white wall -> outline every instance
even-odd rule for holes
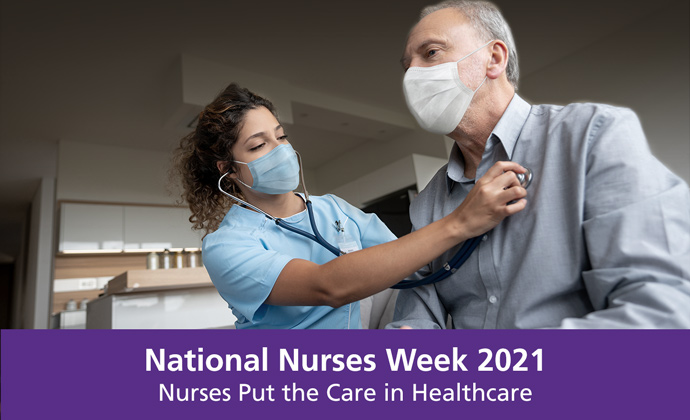
[[[323,194],[336,191],[340,187],[356,179],[372,173],[385,166],[414,154],[429,156],[447,160],[447,153],[443,136],[430,133],[417,129],[406,134],[397,139],[385,142],[371,142],[355,148],[322,166],[315,171],[318,181],[319,192]],[[384,183],[397,181],[387,179],[388,176],[396,178],[396,174],[392,173],[383,177],[376,178],[374,182]],[[401,187],[414,184],[414,180],[408,184]]]
[[[446,157],[443,158],[427,156],[417,154],[413,154],[412,157],[415,172],[416,182],[419,191],[424,189],[441,167],[445,165],[448,161]]]
[[[391,163],[350,181],[341,186],[330,191],[334,194],[342,198],[357,207],[361,207],[368,202],[411,185],[416,185],[416,177],[412,155],[410,155]]]
[[[31,207],[27,261],[25,269],[26,275],[22,290],[23,298],[21,328],[48,328],[50,312],[53,270],[54,240],[53,236],[55,207],[55,178],[43,178],[33,198]]]
[[[438,169],[447,163],[448,159],[412,154],[368,173],[332,190],[332,193],[344,199],[355,206],[362,207],[371,201],[404,188],[414,185],[421,191],[426,186]]]
[[[653,153],[673,171],[690,183],[690,69],[689,61],[690,35],[688,26],[689,6],[688,0],[682,0],[671,3],[665,8],[551,65],[523,78],[519,87],[519,93],[533,103],[603,102],[632,108],[640,117]]]
[[[15,266],[12,302],[12,311],[11,328],[16,329],[23,328],[24,292],[26,281],[27,248],[28,238],[27,228],[30,215],[30,211],[27,211],[26,217],[22,219],[20,228],[21,234],[19,241],[19,251],[16,258]]]
[[[35,140],[25,137],[19,137],[0,141],[0,188],[1,192],[0,197],[0,251],[17,259],[20,252],[20,243],[24,240],[23,236],[25,233],[20,227],[28,222],[29,207],[35,192],[39,186],[41,178],[47,177],[56,178],[57,154],[57,141],[48,139],[42,140]]]
[[[188,55],[183,53],[169,70],[165,81],[163,107],[166,126],[176,126],[185,125],[195,117],[203,106],[207,104],[230,82],[234,81],[260,95],[269,98],[279,111],[281,121],[285,123],[293,123],[292,102],[312,105],[332,111],[339,112],[384,122],[409,129],[414,128],[413,119],[406,113],[399,113],[361,102],[357,102],[294,85],[285,80],[263,75],[254,71],[249,71]]]
[[[171,153],[68,141],[60,141],[58,151],[57,200],[79,200],[126,203],[157,204],[174,204],[177,197],[168,193],[167,189]]]

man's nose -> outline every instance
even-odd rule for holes
[[[410,60],[409,65],[409,67],[423,67],[423,61],[420,59],[422,58],[414,57]]]

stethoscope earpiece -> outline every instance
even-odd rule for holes
[[[317,228],[315,221],[312,204],[309,197],[304,180],[302,169],[301,157],[296,151],[300,165],[300,175],[305,196],[303,199],[307,210],[312,229],[315,234],[311,234],[300,229],[289,225],[284,220],[275,217],[255,206],[245,201],[238,198],[222,189],[222,179],[231,173],[230,170],[219,178],[217,186],[222,193],[239,203],[243,206],[251,209],[263,215],[281,228],[294,232],[321,245],[337,257],[342,254],[341,250],[326,241],[320,234]],[[238,177],[237,181],[246,185]]]

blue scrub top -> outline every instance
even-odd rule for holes
[[[261,328],[268,329],[291,328],[323,328],[332,329],[361,328],[359,306],[357,302],[338,308],[326,306],[275,306],[264,303],[271,291],[280,273],[287,263],[295,257],[323,264],[337,257],[316,242],[279,227],[264,215],[234,204],[227,213],[218,230],[205,237],[202,244],[203,262],[216,288],[237,317],[236,328]],[[313,206],[315,221],[321,235],[331,244],[338,247],[338,233],[335,222],[344,224],[345,233],[349,235],[361,249],[397,239],[376,215],[365,213],[335,195],[310,196]],[[308,232],[312,232],[307,210],[282,220]]]

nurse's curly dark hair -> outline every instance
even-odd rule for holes
[[[189,205],[191,212],[189,219],[194,230],[202,230],[207,234],[217,230],[225,215],[234,202],[218,190],[218,179],[224,173],[219,173],[217,162],[227,162],[224,171],[234,171],[232,164],[233,158],[231,150],[242,127],[245,115],[250,110],[264,106],[277,117],[275,109],[271,102],[234,83],[232,83],[219,94],[199,115],[195,131],[182,138],[173,155],[171,175],[175,183],[182,184],[181,199]],[[225,177],[222,182],[223,189],[244,200],[240,190],[231,178]]]

